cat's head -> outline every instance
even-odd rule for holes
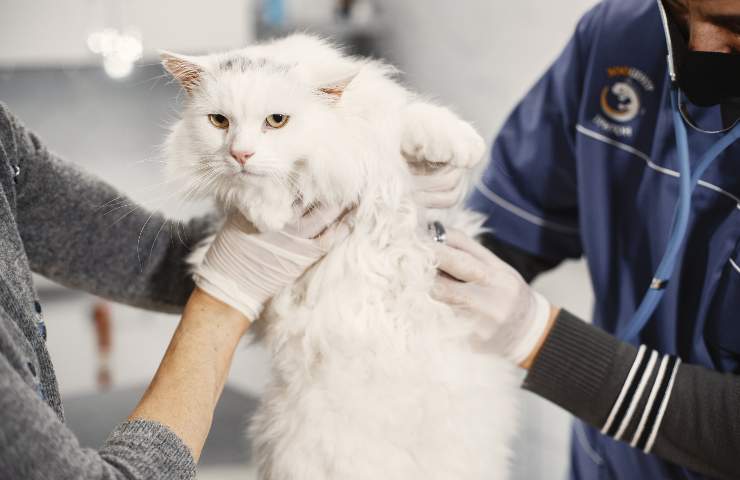
[[[313,37],[295,36],[280,41],[219,54],[203,56],[188,56],[162,53],[163,64],[185,91],[184,109],[167,142],[169,174],[189,179],[192,196],[213,196],[228,208],[237,208],[261,231],[281,228],[296,215],[296,211],[316,202],[345,207],[357,201],[378,167],[377,152],[367,152],[377,146],[378,140],[366,137],[373,135],[360,105],[374,100],[360,98],[366,88],[355,88],[355,82],[365,83],[362,64],[344,57],[330,46]]]

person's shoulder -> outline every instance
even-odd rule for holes
[[[0,154],[6,155],[11,164],[17,164],[20,157],[31,154],[37,153],[42,147],[37,138],[26,128],[24,124],[10,109],[4,102],[0,101],[0,148]]]
[[[578,30],[588,30],[591,34],[603,31],[620,31],[626,28],[636,27],[640,28],[645,27],[649,28],[656,27],[655,20],[660,18],[656,0],[602,0],[585,13],[579,23]]]
[[[13,116],[8,107],[4,102],[0,101],[0,136],[4,136],[3,134],[13,128],[16,122]]]
[[[610,20],[627,22],[639,20],[647,15],[651,15],[658,12],[657,0],[602,0],[595,5],[589,10],[589,14],[600,16]]]
[[[19,119],[15,116],[6,103],[0,100],[0,129],[7,130],[21,128],[22,124]]]
[[[9,157],[15,153],[15,137],[16,139],[15,131],[17,122],[5,103],[0,101],[0,159],[7,162],[11,161]]]
[[[583,15],[576,28],[575,36],[582,55],[593,61],[604,56],[611,57],[615,55],[620,57],[648,58],[652,59],[664,49],[663,33],[658,6],[655,0],[602,0]]]

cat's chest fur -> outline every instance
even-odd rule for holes
[[[412,219],[390,217],[385,228],[360,228],[297,282],[277,296],[265,315],[269,330],[264,340],[272,356],[272,379],[250,431],[261,464],[262,478],[273,480],[301,478],[344,479],[506,479],[508,446],[517,414],[510,391],[516,388],[512,368],[498,359],[474,353],[469,345],[470,323],[447,306],[433,300],[429,293],[436,271],[433,258]],[[460,210],[446,220],[473,229],[478,224],[476,214]],[[300,475],[309,466],[313,475]],[[312,451],[310,460],[302,452]]]
[[[428,295],[435,273],[433,256],[422,231],[416,225],[416,211],[410,210],[404,213],[392,212],[384,219],[374,218],[371,224],[355,224],[348,238],[337,245],[302,277],[276,297],[265,315],[270,333],[266,338],[268,342],[279,344],[289,337],[300,339],[301,347],[324,351],[323,356],[330,353],[356,355],[359,348],[375,350],[398,347],[393,344],[406,342],[414,319],[426,309],[440,308]],[[417,314],[412,316],[410,308],[416,308]],[[302,355],[297,351],[292,355]]]

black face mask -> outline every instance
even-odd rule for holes
[[[676,64],[677,83],[688,99],[696,105],[705,107],[716,105],[720,105],[723,128],[728,128],[740,119],[740,55],[736,54],[709,52],[687,51],[680,62]]]
[[[709,52],[687,51],[677,65],[677,81],[679,86],[691,102],[699,106],[711,106],[740,100],[740,54]]]
[[[723,124],[727,128],[740,119],[740,54],[696,51],[689,51],[685,37],[668,14],[668,27],[671,39],[672,53],[677,83],[684,94],[693,104],[704,107],[720,105]]]

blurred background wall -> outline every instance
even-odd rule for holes
[[[95,64],[97,59],[88,48],[87,39],[89,34],[106,27],[136,29],[146,41],[143,43],[145,60],[155,59],[158,49],[166,49],[201,52],[242,44],[252,38],[256,22],[249,22],[251,2],[242,0],[220,0],[216,2],[164,0],[35,0],[31,2],[22,0],[3,0],[0,37],[0,64],[12,67],[63,67]]]
[[[509,111],[559,52],[574,29],[577,19],[596,1],[500,0],[397,0],[355,1],[350,11],[340,8],[350,3],[334,0],[222,0],[215,2],[189,0],[0,0],[0,101],[4,102],[59,155],[106,179],[140,203],[185,219],[204,207],[182,204],[168,193],[164,180],[159,147],[178,110],[178,89],[165,77],[156,59],[160,48],[185,53],[201,53],[240,46],[256,40],[298,29],[324,34],[350,45],[355,51],[386,58],[402,69],[407,85],[450,107],[474,123],[490,142]],[[131,408],[155,371],[177,318],[104,303],[84,294],[72,292],[38,278],[49,330],[49,347],[55,361],[71,427],[78,432],[83,442],[95,446]],[[267,355],[257,346],[245,346],[238,354],[204,454],[200,478],[242,478],[250,457],[241,431],[255,405],[267,377]],[[515,447],[515,479],[562,479],[567,468],[568,418],[562,412],[527,393],[520,394],[525,421]],[[538,280],[536,286],[552,300],[585,317],[589,316],[591,292],[583,262],[570,262]],[[100,327],[100,316],[110,328],[110,353],[101,354]],[[113,222],[127,210],[100,211]]]

